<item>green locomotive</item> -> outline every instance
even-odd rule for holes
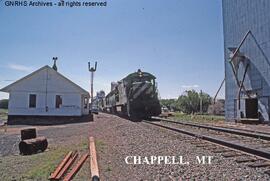
[[[134,118],[139,119],[148,118],[152,116],[158,116],[161,112],[161,107],[158,98],[157,86],[155,81],[156,77],[149,73],[143,72],[139,69],[137,72],[129,74],[128,76],[114,84],[112,84],[111,92],[107,94],[105,98],[104,109],[112,113],[116,113],[128,116],[130,118]]]

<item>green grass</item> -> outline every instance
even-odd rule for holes
[[[7,119],[8,110],[6,109],[0,109],[0,120],[2,120],[6,121]]]
[[[58,147],[57,148],[51,149],[45,152],[29,156],[24,156],[18,155],[2,157],[0,160],[1,160],[0,171],[3,175],[0,175],[0,180],[7,180],[5,181],[14,180],[47,180],[49,176],[49,175],[63,158],[64,156],[68,151],[66,148]]]
[[[224,121],[224,116],[210,115],[201,115],[197,114],[197,116],[195,113],[195,115],[180,113],[175,113],[173,114],[175,119],[180,120],[186,121],[199,122],[204,122],[202,123],[210,122],[212,123],[217,122]]]
[[[6,180],[4,181],[15,180],[43,180],[48,180],[49,175],[50,175],[68,152],[77,150],[84,153],[88,151],[88,139],[83,139],[78,144],[74,144],[63,146],[54,146],[50,148],[45,152],[32,155],[28,156],[15,155],[3,157],[0,157],[0,180]],[[81,177],[88,177],[87,172]]]
[[[85,150],[89,148],[88,141],[88,139],[83,139],[79,145],[78,146],[77,150],[80,151],[81,151]],[[79,149],[80,150],[78,150],[78,149]]]
[[[37,165],[33,165],[22,177],[23,179],[30,180],[28,179],[35,180],[44,180],[48,178],[50,173],[52,173],[58,164],[64,157],[68,152],[67,148],[60,148],[62,147],[51,150],[49,152],[45,152],[43,156],[38,155],[33,155],[31,159],[32,160],[39,163]]]
[[[104,152],[104,150],[106,146],[106,144],[102,141],[97,139],[96,141],[95,139],[95,145],[97,150],[101,152]]]
[[[108,172],[112,171],[112,170],[111,166],[107,166],[106,170],[104,171]]]

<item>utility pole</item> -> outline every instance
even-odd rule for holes
[[[96,71],[97,67],[97,62],[95,62],[95,66],[93,67],[90,66],[90,62],[88,62],[88,68],[90,73],[91,71],[91,79],[90,82],[91,80],[90,84],[91,86],[90,90],[91,88],[90,92],[91,96],[90,94],[91,100],[91,109],[92,111],[93,97],[93,86],[94,72]]]
[[[200,113],[202,114],[203,113],[202,106],[202,90],[200,90]]]

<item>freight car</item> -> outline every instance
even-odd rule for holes
[[[116,113],[120,114],[125,115],[132,119],[134,118],[137,119],[148,118],[152,116],[158,116],[161,112],[161,107],[158,99],[157,86],[155,81],[156,77],[149,73],[143,72],[139,69],[137,72],[129,74],[128,76],[121,80],[116,83],[112,83],[111,92],[106,95],[104,103],[104,109],[112,113]]]

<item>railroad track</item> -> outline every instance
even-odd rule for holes
[[[265,167],[268,169],[270,168],[270,135],[265,134],[246,131],[227,128],[214,126],[203,125],[184,122],[179,122],[161,118],[153,118],[157,121],[149,120],[143,120],[142,122],[156,126],[179,133],[188,135],[197,138],[194,144],[200,147],[210,148],[209,149],[216,153],[221,153],[225,157],[236,157],[236,161],[240,163],[252,163],[248,166],[253,167]],[[270,170],[266,170],[269,175]],[[246,159],[241,157],[246,156]],[[200,140],[205,141],[202,143]],[[238,156],[241,159],[237,159]]]
[[[186,124],[187,123],[191,125],[196,125],[209,126],[221,128],[225,128],[233,130],[245,131],[247,132],[261,134],[270,135],[270,132],[267,132],[255,130],[247,129],[236,127],[224,126],[220,125],[202,124],[197,122],[196,124],[196,122],[192,123],[187,121],[177,120],[170,119],[159,117],[153,117],[150,119],[154,120],[169,121],[179,122],[179,124],[184,124],[182,123]]]
[[[192,123],[180,121],[176,121],[168,119],[156,117],[153,117],[152,120],[162,121],[165,122],[178,124],[190,126],[200,128],[202,128],[224,132],[239,135],[256,138],[270,141],[270,133],[255,131],[246,129],[234,128],[223,127],[217,126],[213,126],[196,123]]]

